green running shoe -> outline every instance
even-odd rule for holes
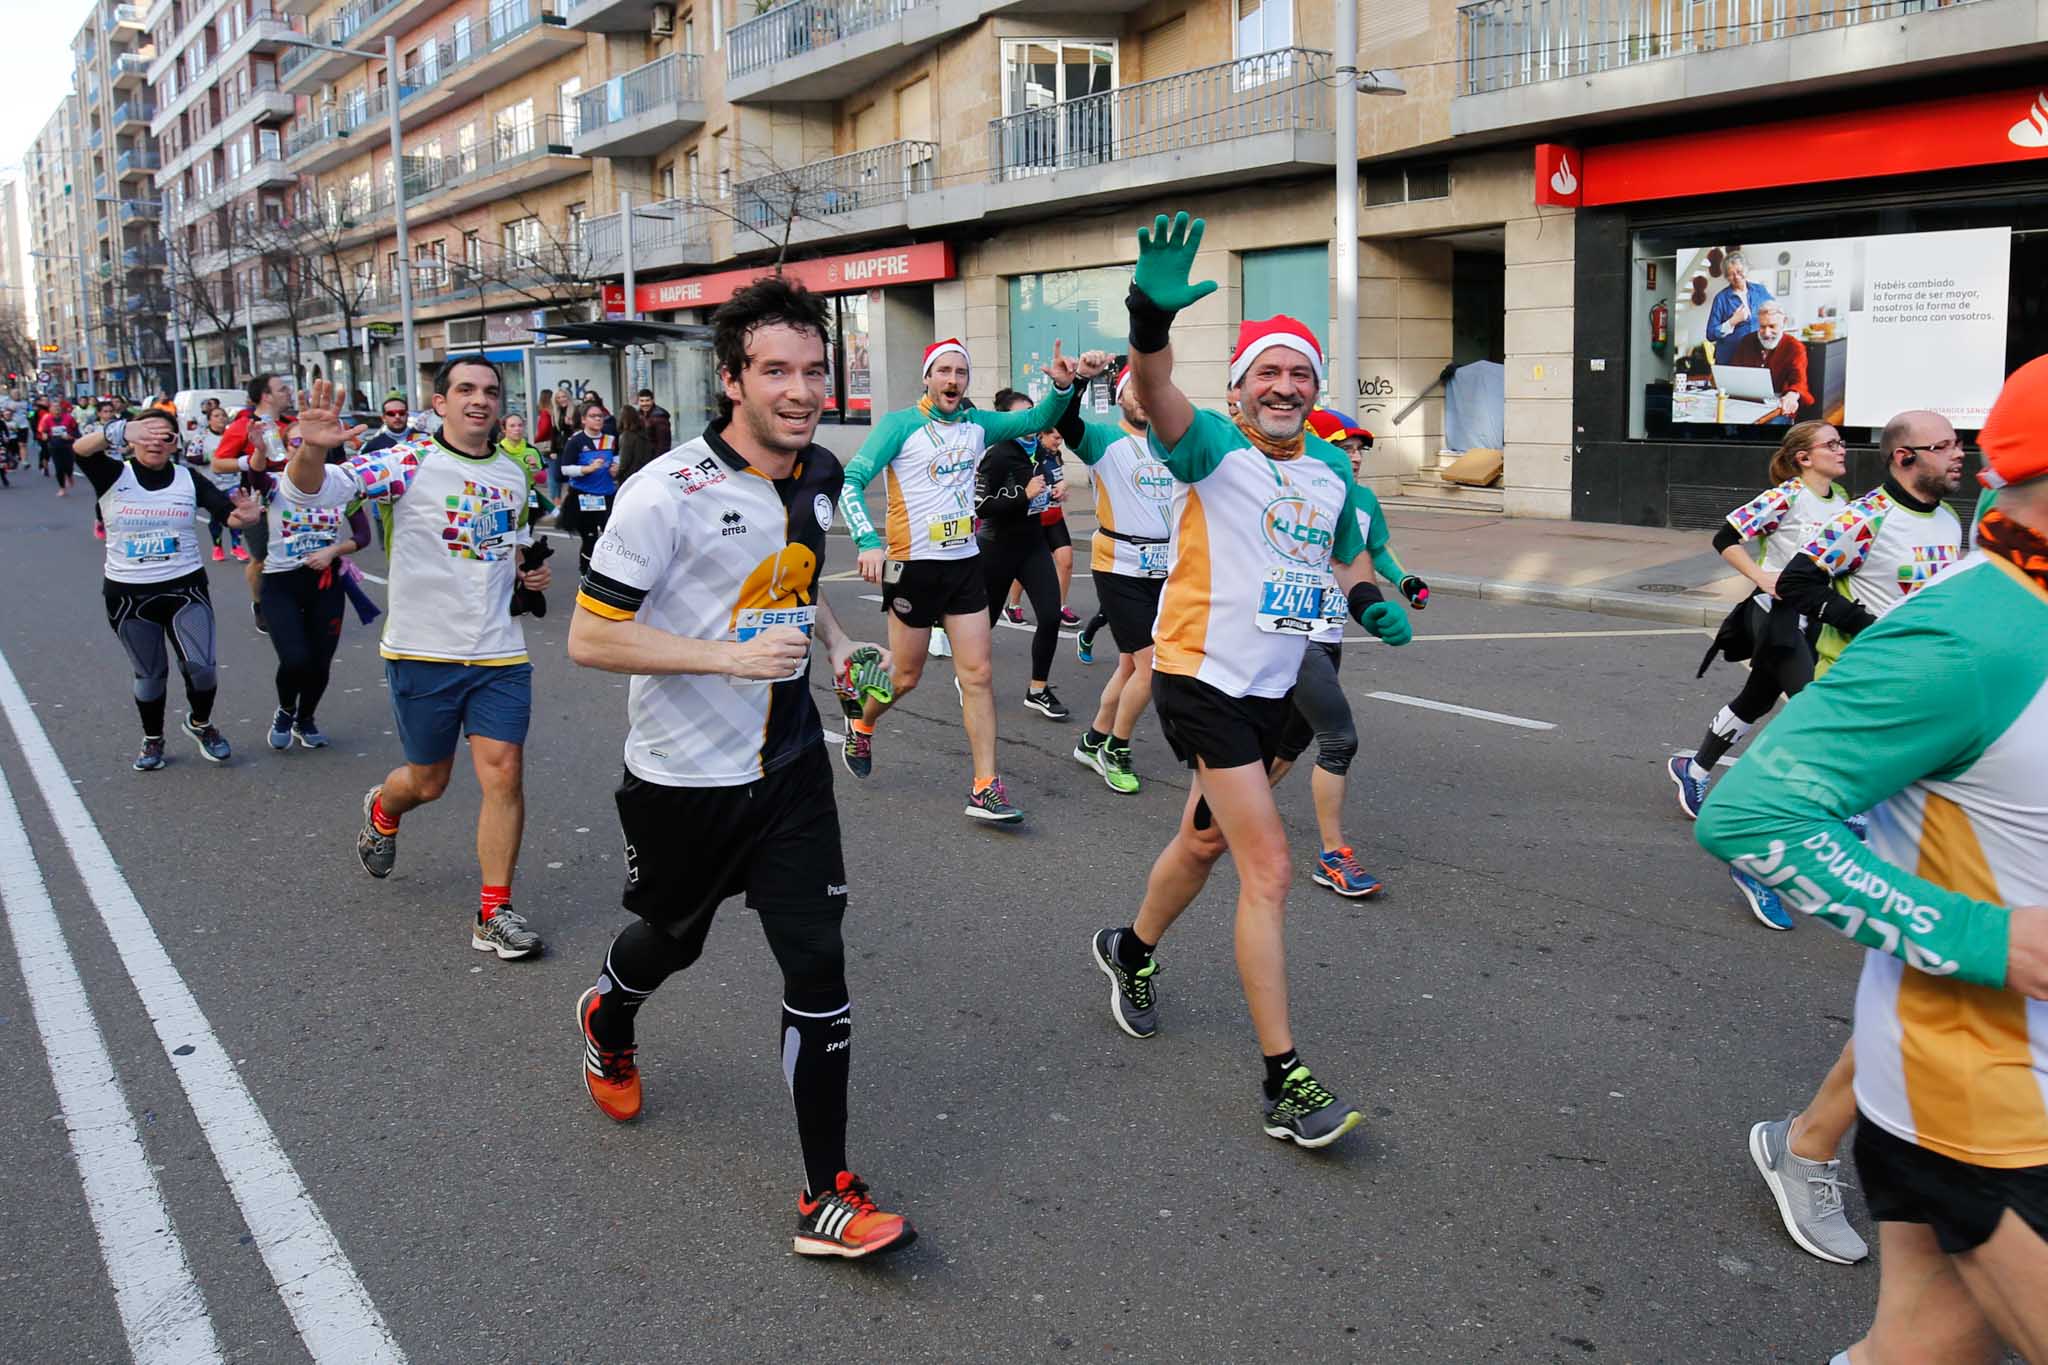
[[[833,681],[844,716],[850,720],[862,718],[866,701],[872,699],[885,705],[893,701],[893,687],[887,669],[882,666],[880,650],[873,646],[862,646],[851,652],[846,665]]]
[[[1109,788],[1119,794],[1136,794],[1140,788],[1140,782],[1133,772],[1131,750],[1126,746],[1119,746],[1112,742],[1102,746],[1100,764],[1098,770]]]

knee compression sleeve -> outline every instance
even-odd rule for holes
[[[1344,776],[1356,755],[1359,746],[1355,729],[1347,728],[1340,730],[1323,732],[1317,736],[1318,748],[1317,767],[1338,776]]]

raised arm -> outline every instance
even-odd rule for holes
[[[327,485],[327,454],[351,440],[360,438],[368,428],[361,426],[349,426],[342,422],[339,405],[342,394],[331,381],[317,379],[301,397],[299,418],[294,433],[297,444],[292,450],[286,465],[286,476],[292,487],[305,494],[318,493]]]
[[[1173,357],[1168,334],[1176,314],[1217,289],[1214,281],[1190,282],[1190,273],[1205,230],[1205,222],[1180,211],[1170,222],[1165,215],[1157,216],[1151,228],[1138,230],[1138,257],[1128,297],[1131,380],[1159,445],[1173,451],[1194,421],[1194,406],[1172,381]]]

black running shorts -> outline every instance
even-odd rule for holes
[[[1155,671],[1152,678],[1152,700],[1163,734],[1177,758],[1192,768],[1199,761],[1212,768],[1222,769],[1258,764],[1271,767],[1292,708],[1291,698],[1233,697],[1197,679]]]
[[[1051,521],[1042,523],[1045,540],[1050,550],[1055,551],[1072,546],[1072,537],[1065,518],[1062,516]]]
[[[1997,1168],[1967,1164],[1899,1138],[1860,1114],[1853,1146],[1855,1163],[1871,1217],[1876,1220],[1929,1225],[1942,1252],[1956,1256],[1981,1246],[1991,1237],[2007,1208],[2043,1240],[2048,1240],[2048,1166]]]
[[[1107,617],[1110,631],[1119,651],[1126,654],[1134,654],[1152,645],[1154,625],[1165,579],[1123,575],[1097,570],[1092,575],[1100,608]]]
[[[821,741],[793,761],[748,785],[710,788],[685,788],[652,783],[627,773],[615,797],[626,845],[625,909],[679,940],[700,948],[719,904],[741,894],[749,908],[780,921],[812,916],[835,923],[844,915],[847,893],[840,825],[833,793],[832,765]]]
[[[945,616],[987,614],[988,600],[984,566],[979,555],[946,560],[885,561],[882,586],[883,608],[907,625],[923,629],[943,624]]]

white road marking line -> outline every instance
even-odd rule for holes
[[[1401,694],[1374,690],[1366,695],[1371,698],[1426,709],[1472,717],[1521,728],[1537,730],[1551,730],[1557,727],[1552,723]]]
[[[1641,637],[1677,635],[1713,636],[1714,631],[1696,627],[1540,632],[1514,632],[1447,634],[1416,633],[1412,642],[1461,640],[1476,641]]]
[[[361,577],[368,581],[383,585],[388,585],[388,579],[367,571],[358,570]]]
[[[65,940],[6,777],[0,773],[0,865],[8,869],[0,893],[88,1207],[131,1353],[140,1365],[224,1360],[203,1298],[170,1215],[76,965]]]
[[[1001,628],[1030,633],[1035,632],[1035,626],[1028,624],[1015,623],[1000,617],[994,624]],[[1061,639],[1074,639],[1078,635],[1078,630],[1063,630],[1059,632]],[[879,603],[884,599],[878,594],[862,594],[860,599]]]
[[[398,1345],[193,996],[92,820],[4,654],[0,654],[0,709],[7,713],[21,752],[161,1042],[307,1352],[320,1365],[405,1361]]]

